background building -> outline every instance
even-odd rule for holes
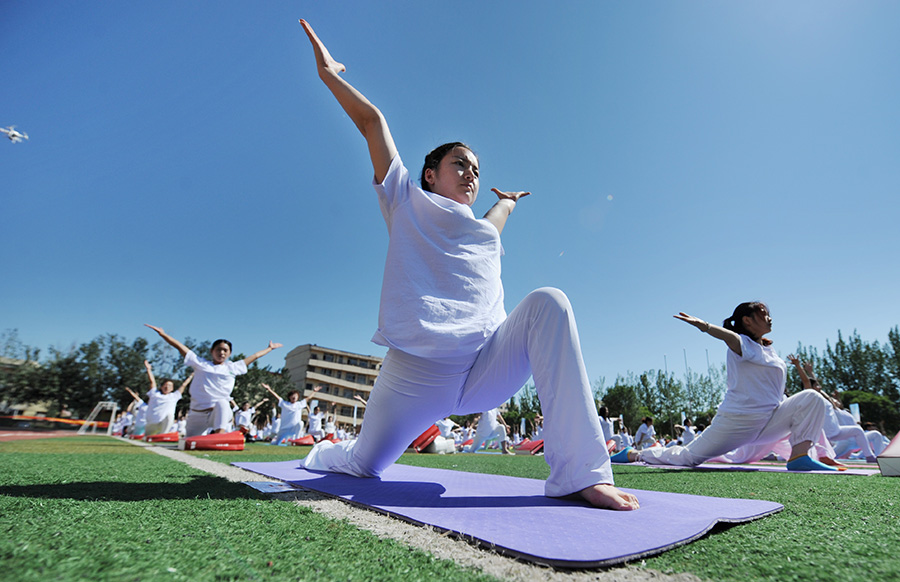
[[[363,355],[322,347],[312,344],[306,344],[294,348],[285,356],[285,367],[289,370],[291,381],[304,397],[308,396],[319,401],[319,405],[325,412],[335,403],[336,423],[354,425],[354,408],[356,408],[356,425],[362,420],[365,406],[353,397],[357,395],[367,400],[381,367],[382,358],[368,355]],[[313,388],[321,384],[322,390],[313,394]]]

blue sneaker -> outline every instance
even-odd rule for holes
[[[787,471],[838,471],[835,467],[830,466],[820,462],[806,455],[802,455],[787,462],[786,467]]]

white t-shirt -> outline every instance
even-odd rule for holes
[[[693,425],[689,426],[685,426],[682,435],[682,444],[686,445],[693,441],[696,437],[695,429]]]
[[[641,423],[634,435],[634,443],[639,444],[650,443],[655,441],[655,429],[653,425],[648,425],[645,423]]]
[[[177,402],[181,399],[182,393],[176,390],[164,395],[157,388],[153,388],[148,393],[148,402],[146,417],[147,424],[157,424],[167,419],[174,419]]]
[[[310,413],[308,417],[309,425],[309,432],[313,433],[322,431],[322,422],[325,415],[322,411],[315,413]]]
[[[252,416],[255,412],[255,408],[251,407],[246,410],[240,409],[235,409],[235,425],[239,427],[243,426],[251,429],[252,421]]]
[[[292,403],[293,402],[283,399],[279,401],[279,405],[281,412],[281,425],[279,426],[286,428],[301,424],[302,420],[302,412],[307,406],[307,401],[302,399]]]
[[[142,400],[138,400],[138,402],[134,408],[134,423],[137,425],[141,425],[146,423],[147,413],[147,404]]]
[[[446,418],[436,421],[435,425],[439,428],[441,436],[445,438],[453,438],[453,429],[455,424],[450,418]]]
[[[398,154],[393,159],[383,182],[374,185],[389,233],[389,242],[382,286],[378,329],[371,340],[377,344],[398,349],[419,357],[450,357],[471,354],[480,349],[505,318],[500,258],[503,253],[498,230],[488,220],[476,218],[469,206],[423,190],[413,183]]]
[[[600,417],[599,416],[599,420],[604,437],[604,441],[609,441],[612,437],[614,433],[613,430],[614,422],[608,418]]]
[[[763,346],[744,335],[740,335],[742,356],[729,349],[727,351],[726,365],[727,371],[727,390],[723,401],[717,411],[742,414],[769,413],[784,399],[786,365],[771,346]]]
[[[218,365],[197,356],[194,352],[189,350],[184,358],[184,364],[194,369],[194,377],[190,385],[191,409],[202,410],[212,407],[214,402],[224,400],[229,402],[235,382],[235,376],[247,373],[247,367],[243,360],[237,361],[227,361]]]

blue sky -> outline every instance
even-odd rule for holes
[[[484,214],[492,203],[491,188],[530,190],[504,229],[504,278],[508,310],[533,288],[548,285],[566,290],[575,308],[590,379],[664,367],[682,375],[685,357],[695,371],[724,361],[724,346],[671,317],[678,310],[719,322],[742,300],[768,301],[775,321],[772,337],[783,356],[801,343],[822,348],[840,330],[881,342],[898,322],[897,195],[900,178],[899,37],[900,4],[885,2],[433,2],[238,2],[234,1],[72,2],[16,0],[0,6],[0,64],[4,79],[0,102],[0,126],[14,125],[31,136],[25,143],[0,142],[2,176],[0,330],[17,328],[24,343],[44,349],[85,342],[103,333],[155,339],[142,323],[157,324],[179,338],[231,338],[237,351],[253,353],[273,338],[287,348],[260,361],[278,367],[289,348],[306,343],[383,356],[369,340],[375,328],[386,233],[370,183],[372,174],[363,139],[316,76],[311,49],[296,19],[305,17],[348,71],[345,77],[384,111],[404,161],[417,173],[425,152],[445,141],[466,140],[480,155],[482,187],[474,212]]]

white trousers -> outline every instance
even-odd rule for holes
[[[551,472],[544,491],[549,496],[563,496],[600,483],[613,484],[611,467],[583,360],[572,308],[564,293],[556,289],[543,288],[530,293],[509,315],[479,352],[459,358],[429,359],[412,356],[399,350],[389,350],[369,400],[359,439],[335,444],[325,441],[317,444],[302,463],[308,469],[341,472],[364,477],[377,477],[404,452],[411,442],[436,421],[452,414],[472,414],[497,407],[515,394],[533,374],[544,417],[544,453]]]
[[[283,440],[300,438],[303,432],[303,421],[289,426],[282,426],[275,437],[271,440],[271,444],[280,444]]]
[[[858,425],[852,425],[848,426],[840,426],[838,431],[828,437],[834,445],[837,452],[840,441],[845,441],[851,445],[851,449],[858,448],[862,456],[868,458],[875,457],[876,455],[871,446],[866,433],[862,427]],[[842,445],[841,449],[845,448]]]
[[[717,413],[709,427],[686,446],[657,447],[641,450],[639,459],[646,463],[685,466],[696,466],[712,458],[745,446],[756,446],[764,448],[770,446],[787,437],[791,446],[806,441],[815,442],[822,432],[828,402],[814,390],[805,390],[782,401],[770,414],[739,414],[724,412]]]
[[[481,448],[481,446],[490,441],[496,440],[500,443],[508,441],[505,427],[503,425],[499,425],[492,431],[489,429],[481,430],[481,425],[479,422],[479,426],[473,439],[473,443],[465,449],[465,452],[475,452]]]
[[[147,423],[145,427],[145,435],[148,436],[173,432],[175,423],[174,418],[168,417],[157,423]]]
[[[207,429],[212,430],[220,429],[229,430],[234,416],[228,401],[215,401],[212,408],[201,410],[190,410],[186,420],[185,437],[201,436]]]

